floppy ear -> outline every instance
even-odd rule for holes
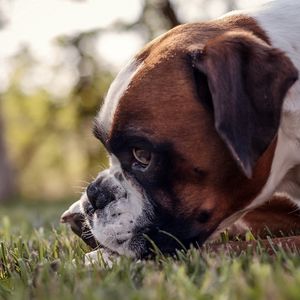
[[[271,47],[267,44],[250,33],[242,32],[233,32],[224,34],[208,42],[202,50],[190,49],[196,78],[196,83],[200,100],[204,102],[213,109],[215,126],[216,130],[227,146],[244,173],[249,179],[252,175],[252,170],[257,160],[264,152],[276,135],[279,127],[282,104],[288,90],[298,78],[298,72],[289,59],[280,51]]]

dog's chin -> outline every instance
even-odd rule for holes
[[[101,249],[114,255],[130,257],[138,259],[150,258],[154,256],[157,252],[167,254],[174,254],[176,250],[187,249],[192,245],[199,247],[210,237],[214,230],[210,231],[198,230],[193,230],[192,222],[184,219],[177,220],[173,219],[169,216],[161,215],[161,209],[160,213],[145,209],[142,212],[136,220],[129,209],[119,203],[111,203],[106,209],[93,209],[85,194],[84,193],[80,200],[70,207],[62,216],[62,222],[69,223],[73,232],[77,234],[83,241],[93,249]],[[151,211],[151,216],[146,214]]]
[[[106,208],[102,210],[96,209],[95,211],[88,202],[83,202],[82,205],[84,214],[85,222],[88,226],[89,230],[89,235],[93,237],[97,244],[98,248],[103,248],[116,254],[129,257],[140,258],[147,253],[147,243],[144,235],[148,232],[149,220],[146,215],[146,213],[142,213],[137,219],[134,219],[134,215],[129,212],[118,203],[112,203]]]
[[[114,198],[106,205],[100,209],[95,208],[91,203],[86,192],[82,195],[81,199],[72,205],[62,216],[62,222],[70,223],[73,230],[79,236],[92,248],[103,248],[113,253],[124,256],[138,258],[143,258],[151,256],[155,253],[155,249],[159,249],[159,252],[166,253],[174,253],[177,249],[188,248],[191,244],[197,246],[201,245],[209,236],[212,233],[196,227],[193,220],[184,219],[183,217],[176,217],[155,205],[155,207],[143,191],[141,193],[141,187],[128,180],[119,181],[116,177],[113,170],[105,170],[98,175],[97,180],[101,181],[101,187],[107,188],[110,193],[114,193]]]
[[[97,242],[100,248],[104,248],[109,250],[112,252],[122,256],[138,258],[141,257],[146,250],[145,246],[145,242],[143,236],[138,234],[132,234],[128,232],[121,232],[123,231],[118,232],[118,227],[121,229],[120,227],[113,224],[105,226],[107,227],[103,229],[103,226],[91,226],[90,230],[94,238]],[[99,223],[94,217],[94,223]]]
[[[193,232],[189,227],[182,224],[182,228],[185,230],[189,230],[185,233],[169,232],[164,230],[164,226],[160,227],[155,223],[148,223],[148,225],[135,227],[132,233],[122,231],[122,228],[115,224],[111,224],[103,227],[99,212],[96,211],[88,217],[90,221],[90,229],[91,233],[97,242],[100,248],[103,248],[115,254],[138,259],[153,258],[157,253],[161,253],[169,255],[175,254],[177,250],[185,250],[193,246],[197,248],[201,246],[213,234],[213,230],[209,232],[205,231],[198,232]]]
[[[147,215],[148,210],[144,210],[136,220],[133,215],[128,212],[128,208],[122,207],[120,203],[112,203],[104,209],[101,210],[92,208],[90,202],[83,198],[81,205],[85,221],[89,230],[87,236],[92,236],[96,243],[98,248],[103,248],[115,254],[128,257],[139,258],[148,258],[153,256],[157,250],[161,253],[168,254],[172,254],[181,249],[187,249],[192,245],[199,247],[205,242],[213,232],[193,230],[192,222],[187,220],[174,220],[169,216],[162,215],[158,213],[152,212],[151,216]]]

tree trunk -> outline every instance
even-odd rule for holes
[[[160,9],[165,17],[170,23],[171,28],[172,28],[176,26],[181,24],[170,1],[168,0],[164,0],[159,2]]]
[[[15,180],[13,172],[12,166],[8,158],[4,135],[4,124],[1,106],[1,98],[0,100],[0,202],[8,201],[15,193]]]

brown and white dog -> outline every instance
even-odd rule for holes
[[[252,11],[236,11],[211,22],[188,24],[176,27],[147,45],[118,75],[110,87],[104,104],[96,119],[94,131],[95,135],[107,149],[110,159],[110,167],[99,173],[95,181],[89,185],[79,201],[72,205],[62,216],[62,221],[75,224],[75,216],[83,216],[88,231],[92,233],[92,238],[104,248],[120,255],[140,257],[148,254],[152,240],[164,252],[170,252],[179,246],[178,240],[186,247],[192,244],[201,244],[215,232],[232,224],[247,212],[265,203],[276,192],[287,193],[295,203],[299,204],[300,194],[300,86],[298,79],[300,65],[300,0],[278,0]]]

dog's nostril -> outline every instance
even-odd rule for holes
[[[99,191],[98,187],[93,183],[91,183],[87,188],[87,195],[90,201],[92,201],[96,199],[98,195]]]
[[[105,188],[98,185],[94,182],[88,186],[86,191],[87,195],[88,198],[94,210],[95,209],[102,209],[111,202],[115,200],[116,200],[115,194]]]
[[[115,200],[116,198],[114,194],[110,193],[107,195],[109,202],[110,202]]]
[[[98,195],[97,199],[95,203],[96,209],[102,209],[106,206],[112,201],[110,197],[104,193],[102,192],[101,191]]]

